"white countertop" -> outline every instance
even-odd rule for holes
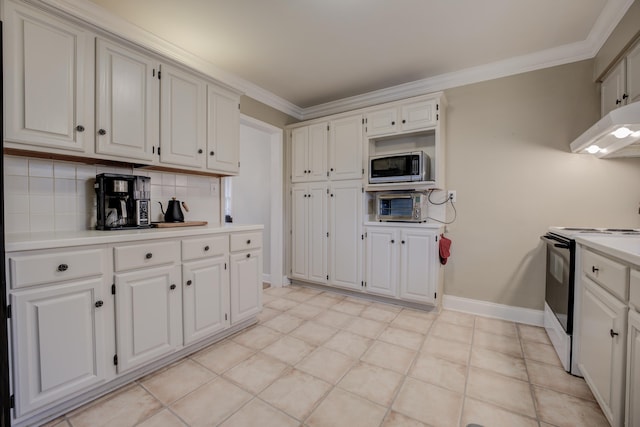
[[[207,226],[203,226],[123,230],[111,230],[105,231],[97,230],[20,233],[5,233],[5,252],[67,247],[84,245],[107,244],[167,238],[178,238],[210,234],[249,231],[261,230],[265,227],[261,224],[255,225],[227,224],[212,224]]]
[[[609,255],[640,267],[640,236],[636,235],[592,235],[584,236],[576,235],[575,240],[580,244],[592,248]]]
[[[370,221],[366,221],[363,226],[372,226],[391,227],[414,228],[418,228],[435,230],[439,230],[444,228],[444,224],[434,223],[426,223],[404,222],[390,222]]]

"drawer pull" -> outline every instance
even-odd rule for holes
[[[146,259],[151,259],[153,255],[151,254],[153,253],[147,253],[145,256]]]
[[[170,289],[173,290],[177,289],[176,288],[176,286],[177,285],[174,284],[170,285]]]
[[[192,280],[188,280],[186,283],[187,286],[190,286],[192,284]]]
[[[102,307],[103,305],[103,301],[99,300],[100,301],[95,302],[95,307],[98,308]]]
[[[209,246],[205,246],[204,249],[204,251],[209,251],[210,249],[210,247]]]
[[[248,244],[252,243],[251,242],[250,238],[249,241],[248,239],[246,243]]]
[[[614,337],[619,335],[619,333],[613,331],[613,329],[610,329],[610,335],[613,339]]]
[[[62,272],[67,271],[69,267],[67,264],[61,264],[57,267],[57,271]]]
[[[249,258],[250,258],[251,254],[247,254],[246,257]]]
[[[594,273],[599,272],[599,268],[595,266],[592,266],[592,273]]]

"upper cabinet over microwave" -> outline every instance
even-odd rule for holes
[[[436,99],[430,99],[428,100],[416,101],[401,105],[373,111],[366,114],[365,119],[365,132],[368,137],[392,134],[394,133],[403,132],[435,126],[439,117],[439,106]]]

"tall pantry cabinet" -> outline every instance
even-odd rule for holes
[[[361,219],[363,162],[362,145],[362,116],[358,114],[338,118],[292,129],[289,135],[291,151],[291,235],[292,239],[291,278],[356,289],[360,287],[361,273]]]

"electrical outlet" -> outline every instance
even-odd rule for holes
[[[447,192],[447,196],[448,200],[452,202],[456,202],[457,201],[456,196],[456,191],[451,190]]]

